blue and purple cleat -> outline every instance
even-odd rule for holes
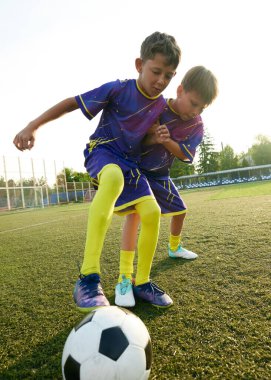
[[[136,286],[133,287],[133,289],[135,297],[143,300],[159,308],[167,308],[173,305],[173,302],[171,298],[160,288],[155,284],[153,282],[149,281],[149,282]]]
[[[93,308],[106,306],[110,306],[109,302],[105,296],[100,282],[100,276],[96,273],[94,274],[84,275],[80,274],[79,278],[76,283],[74,288],[73,297],[77,307],[80,312],[86,313],[90,312]]]

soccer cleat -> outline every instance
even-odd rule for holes
[[[93,308],[105,306],[110,306],[109,302],[105,296],[100,282],[100,275],[96,274],[83,275],[81,274],[75,285],[73,296],[75,302],[78,309],[82,312],[86,313],[90,312]]]
[[[132,281],[129,279],[124,276],[126,275],[122,275],[122,282],[117,284],[115,288],[115,304],[122,307],[131,307],[135,306],[135,301],[133,292]]]
[[[168,251],[169,257],[173,258],[177,258],[190,259],[195,259],[199,256],[197,254],[191,251],[187,250],[180,245],[178,247],[176,251],[171,250],[169,244],[168,246]]]
[[[155,284],[151,281],[144,284],[136,286],[133,287],[134,294],[136,298],[139,298],[153,305],[154,306],[161,308],[167,308],[173,305],[173,302],[171,298],[161,289]]]

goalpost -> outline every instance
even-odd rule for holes
[[[25,186],[20,187],[18,186],[14,187],[10,187],[6,186],[7,187],[0,187],[0,209],[7,209],[9,210],[19,208],[32,208],[39,207],[44,208],[46,201],[46,197],[44,200],[43,187],[41,186],[29,186],[25,187]]]

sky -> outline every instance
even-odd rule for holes
[[[1,131],[0,146],[0,155],[11,158],[20,157],[49,160],[61,160],[65,166],[84,172],[82,153],[89,136],[95,129],[99,120],[99,115],[91,121],[87,120],[79,109],[39,128],[36,137],[36,145],[31,151],[21,152],[16,149],[12,142],[15,135],[31,121],[53,105],[66,98],[80,94],[116,79],[137,78],[135,59],[139,56],[140,46],[145,37],[156,31],[164,32],[174,36],[182,50],[182,58],[176,75],[163,93],[165,97],[176,97],[176,89],[187,70],[196,65],[203,65],[216,75],[219,85],[219,95],[213,104],[203,112],[202,117],[217,150],[221,150],[221,146],[230,145],[236,153],[246,152],[255,142],[256,135],[262,134],[271,138],[271,124],[269,120],[271,79],[270,70],[271,65],[270,42],[271,30],[269,0],[173,0],[169,2],[160,0],[140,0],[134,1],[118,0],[0,0],[0,127]]]

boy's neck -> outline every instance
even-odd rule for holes
[[[177,109],[175,105],[176,101],[175,99],[170,98],[168,101],[168,103],[171,109],[177,114],[178,114],[178,113]]]

